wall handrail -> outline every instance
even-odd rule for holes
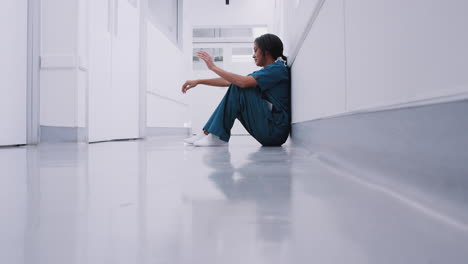
[[[163,99],[174,102],[174,103],[187,107],[191,106],[190,105],[186,103],[180,101],[176,99],[174,99],[166,95],[163,95],[163,94],[151,91],[146,91],[147,94]]]
[[[292,66],[308,35],[312,27],[321,11],[323,6],[325,2],[325,0],[319,0],[316,5],[314,9],[313,13],[309,19],[298,41],[294,47],[294,48],[288,58],[288,66]]]

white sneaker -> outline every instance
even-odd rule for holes
[[[194,142],[194,146],[200,147],[219,146],[224,146],[228,144],[228,142],[222,140],[217,136],[210,134],[206,136],[199,140]]]
[[[198,134],[194,136],[184,139],[184,142],[188,144],[193,144],[194,142],[199,140],[207,136],[207,135],[203,134],[205,133],[201,133],[199,134]]]

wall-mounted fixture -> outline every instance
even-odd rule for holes
[[[226,5],[229,5],[229,0],[226,0]]]

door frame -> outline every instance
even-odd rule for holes
[[[40,12],[41,0],[28,0],[27,42],[27,99],[27,118],[26,116],[27,124],[27,137],[26,144],[38,144],[40,141]]]
[[[147,125],[147,73],[148,69],[147,68],[147,27],[148,5],[148,0],[142,0],[139,2],[140,22],[140,53],[139,60],[140,58],[139,85],[139,138],[146,138],[147,133],[146,129]]]

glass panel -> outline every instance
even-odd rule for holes
[[[193,38],[215,38],[216,36],[216,30],[213,28],[205,28],[203,29],[193,29]]]
[[[193,51],[193,69],[196,70],[207,70],[206,64],[201,59],[197,57],[196,53],[199,51],[204,51],[208,53],[212,57],[214,61],[217,66],[222,67],[224,59],[223,53],[223,49],[221,48],[194,48]]]

